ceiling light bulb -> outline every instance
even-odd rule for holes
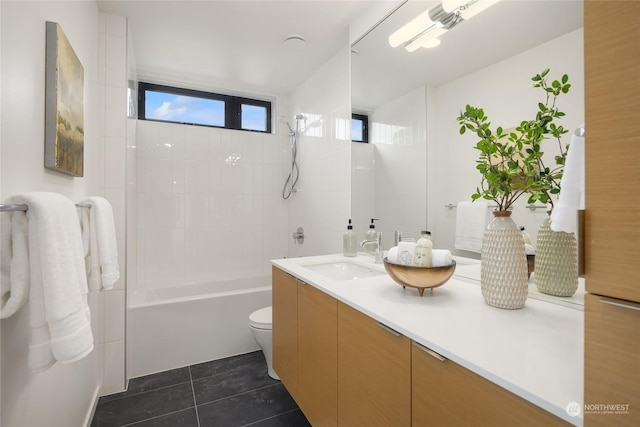
[[[441,40],[437,38],[432,38],[434,39],[427,40],[427,41],[423,43],[421,47],[426,48],[431,48],[439,46],[441,44]]]
[[[407,45],[405,49],[409,52],[412,52],[423,46],[428,41],[439,37],[443,34],[447,32],[447,29],[443,28],[435,27],[435,26],[426,33],[411,43]]]
[[[413,38],[426,28],[434,24],[433,23],[429,16],[429,9],[419,15],[411,21],[392,34],[389,38],[389,44],[394,48]]]

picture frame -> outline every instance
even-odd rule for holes
[[[75,177],[82,177],[84,173],[84,70],[82,65],[60,25],[55,22],[46,21],[45,102],[45,136],[44,167]]]

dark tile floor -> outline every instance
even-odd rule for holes
[[[301,427],[310,425],[294,401],[281,383],[268,377],[266,363],[261,351],[176,369],[130,380],[128,391],[100,398],[91,426],[96,427],[130,426],[135,427],[237,427],[243,426],[266,427]]]

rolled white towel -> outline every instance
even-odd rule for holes
[[[414,263],[415,250],[416,244],[413,242],[399,242],[398,246],[397,263],[404,265],[413,265]]]
[[[449,250],[443,249],[433,249],[432,252],[431,266],[434,267],[448,266],[452,264],[453,260],[452,254]]]
[[[535,255],[535,250],[533,246],[529,244],[525,244],[525,251],[526,255]]]
[[[387,258],[389,262],[393,263],[397,263],[398,252],[398,248],[399,247],[395,246],[391,248],[390,248],[387,254]]]

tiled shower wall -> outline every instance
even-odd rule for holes
[[[270,259],[287,256],[287,245],[290,235],[287,227],[288,215],[286,202],[281,199],[282,185],[286,177],[288,154],[288,138],[280,123],[277,135],[140,120],[137,125],[138,251],[138,290],[214,281],[222,279],[270,274]]]

